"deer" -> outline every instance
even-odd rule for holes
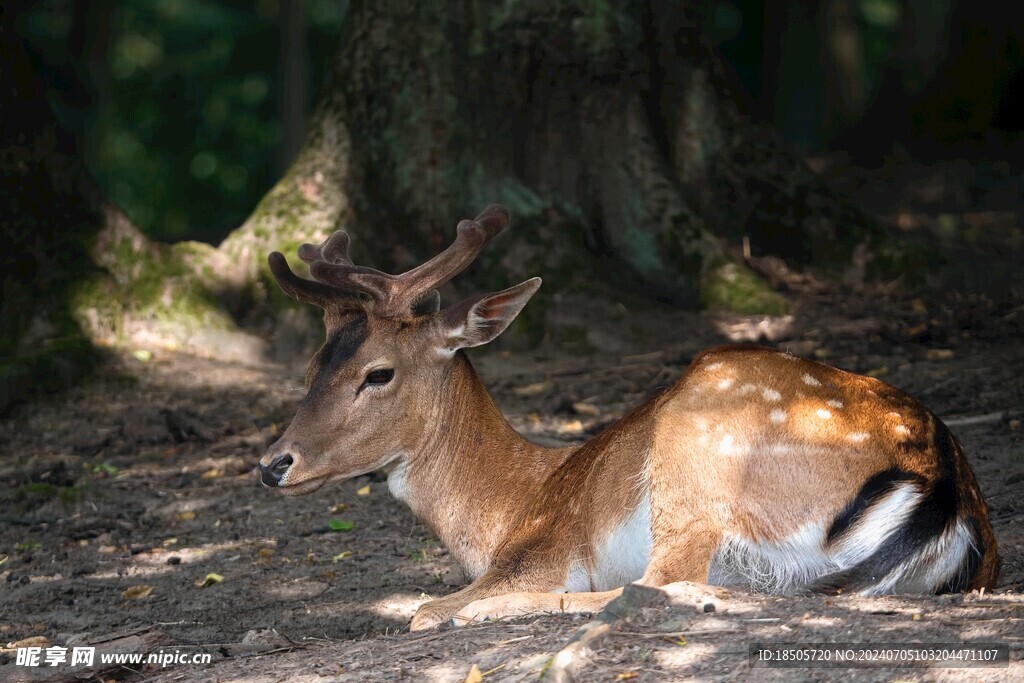
[[[259,461],[261,483],[287,495],[308,494],[327,484],[385,469],[389,491],[437,536],[472,581],[459,591],[423,603],[412,619],[411,630],[547,612],[599,612],[630,583],[653,587],[684,581],[780,595],[800,593],[929,594],[995,587],[1000,561],[985,502],[961,445],[942,421],[907,394],[879,380],[755,345],[720,346],[698,354],[677,382],[635,408],[582,445],[546,447],[527,440],[505,420],[464,351],[491,342],[509,326],[542,284],[536,277],[499,292],[474,296],[442,309],[437,288],[465,270],[511,220],[507,209],[492,204],[474,219],[459,222],[454,242],[437,256],[397,276],[352,263],[347,232],[337,231],[319,245],[304,244],[297,250],[312,279],[295,274],[280,251],[269,254],[270,271],[287,296],[322,308],[327,338],[308,364],[305,394],[290,425]]]

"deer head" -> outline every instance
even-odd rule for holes
[[[309,363],[306,377],[307,393],[288,429],[260,460],[261,482],[289,494],[310,493],[329,481],[349,479],[413,456],[422,448],[425,430],[442,412],[440,391],[461,349],[488,343],[506,329],[541,285],[537,277],[500,292],[472,297],[442,311],[437,287],[464,271],[487,242],[504,230],[510,218],[506,208],[493,204],[473,220],[460,221],[454,244],[433,259],[403,274],[393,275],[353,264],[348,254],[349,235],[339,230],[319,246],[303,244],[297,254],[308,264],[313,281],[295,275],[280,252],[269,254],[270,269],[284,292],[291,297],[323,308],[327,339]]]

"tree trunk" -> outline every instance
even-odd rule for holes
[[[357,254],[386,270],[406,267],[440,248],[451,237],[453,222],[494,201],[509,205],[516,223],[503,259],[495,255],[478,269],[483,284],[536,274],[555,275],[555,288],[617,267],[622,282],[671,301],[761,309],[779,304],[765,289],[750,301],[721,296],[720,274],[742,272],[722,244],[749,236],[755,253],[779,254],[797,263],[843,268],[859,243],[876,241],[880,235],[871,221],[830,193],[770,128],[753,123],[744,115],[744,103],[688,11],[664,3],[633,1],[607,4],[522,2],[509,3],[353,3],[332,78],[322,100],[314,130],[330,125],[347,154],[327,151],[322,139],[310,141],[310,155],[348,167],[346,173],[320,172],[345,181],[340,187],[330,182],[340,209],[315,219],[307,231],[326,230],[335,218],[358,237]],[[275,214],[281,204],[302,207],[316,164],[273,192],[275,204],[258,209],[245,229],[279,222]],[[746,298],[759,288],[743,289]]]
[[[266,319],[263,311],[288,316],[278,330],[303,329],[304,314],[287,307],[267,273],[266,254],[276,248],[294,259],[296,247],[343,227],[355,237],[354,256],[360,262],[395,272],[436,253],[452,240],[455,222],[496,201],[512,210],[514,228],[468,274],[475,287],[501,288],[535,274],[545,277],[547,294],[582,285],[603,288],[611,281],[669,301],[749,312],[778,312],[786,302],[749,271],[730,246],[748,236],[755,252],[779,254],[795,263],[844,268],[857,244],[879,240],[877,228],[861,214],[832,195],[770,128],[749,121],[743,98],[704,39],[687,3],[678,8],[649,0],[609,2],[416,3],[411,0],[375,3],[357,0],[350,5],[341,45],[298,157],[249,218],[216,249],[195,243],[153,246],[91,189],[87,215],[72,220],[84,242],[69,253],[90,255],[90,267],[63,298],[67,317],[92,337],[116,343],[135,340],[196,348],[234,349],[241,356],[265,352],[259,341],[236,334],[234,324]],[[30,324],[24,323],[10,348],[23,348]],[[46,235],[60,233],[58,218],[47,219]],[[38,106],[31,97],[17,106]],[[532,309],[543,311],[543,296]]]

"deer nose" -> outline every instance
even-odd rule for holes
[[[260,465],[261,480],[264,485],[272,487],[277,486],[287,471],[294,461],[292,454],[284,454],[278,456],[273,459],[269,466]]]

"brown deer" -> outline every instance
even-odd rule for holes
[[[327,338],[307,368],[308,391],[292,423],[260,461],[262,483],[288,494],[307,494],[326,484],[388,467],[388,488],[437,534],[473,581],[467,588],[424,604],[413,618],[412,629],[543,611],[597,612],[631,581],[651,586],[690,581],[782,594],[803,591],[847,591],[865,594],[953,592],[993,586],[998,572],[997,548],[983,499],[960,444],[941,421],[910,396],[882,382],[763,347],[720,347],[699,354],[676,384],[641,405],[584,445],[549,449],[527,441],[504,420],[462,349],[488,343],[505,330],[542,283],[538,277],[497,293],[470,298],[442,311],[436,288],[463,271],[510,219],[504,207],[490,206],[475,219],[460,222],[454,244],[432,260],[398,276],[354,265],[348,255],[349,236],[339,231],[319,246],[304,245],[298,250],[315,280],[295,276],[280,253],[270,254],[270,268],[286,294],[324,309]]]

